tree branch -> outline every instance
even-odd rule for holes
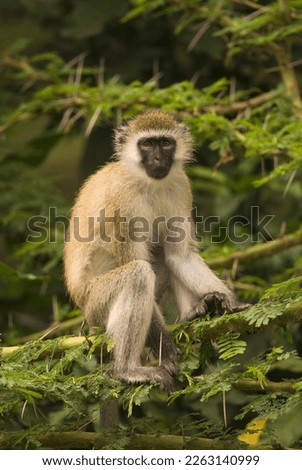
[[[243,313],[236,313],[234,314],[226,314],[209,321],[207,320],[199,320],[199,327],[200,329],[198,338],[203,341],[208,341],[223,336],[228,332],[249,333],[254,333],[268,327],[265,324],[259,327],[249,323],[245,318]],[[289,305],[284,311],[283,315],[270,320],[268,325],[283,325],[289,322],[296,322],[302,320],[302,302],[298,302]],[[93,343],[97,335],[92,335],[88,337],[83,336],[73,337],[64,337],[58,342],[56,351],[61,352],[83,344],[86,341]],[[11,354],[22,350],[27,345],[20,345],[18,346],[7,346],[0,348],[0,356],[3,360]],[[167,326],[167,330],[172,331],[180,327],[180,324],[172,324]],[[181,326],[184,328],[190,328],[191,323],[189,323]],[[43,345],[43,341],[41,341],[41,345]]]
[[[280,73],[283,83],[286,95],[291,99],[293,106],[294,111],[296,112],[298,116],[301,115],[302,106],[299,87],[299,83],[294,67],[290,64],[292,64],[292,58],[290,48],[286,43],[283,47],[276,44],[273,44],[272,47],[279,69]]]
[[[22,58],[18,60],[8,55],[5,55],[2,60],[4,65],[7,65],[11,67],[21,71],[25,73],[27,77],[30,77],[33,82],[34,83],[40,81],[47,82],[51,82],[50,78],[47,73],[44,73],[44,72],[33,67],[27,59],[23,57]]]
[[[231,103],[228,105],[210,105],[205,107],[204,110],[207,112],[215,113],[221,115],[225,115],[237,113],[245,110],[248,108],[252,108],[260,105],[272,99],[276,96],[278,92],[274,89],[273,91],[267,92],[249,99],[244,101]]]
[[[264,384],[262,386],[257,380],[239,380],[232,384],[233,388],[243,391],[254,392],[283,392],[294,393],[296,390],[293,383],[289,381],[279,382],[273,382],[266,379]]]
[[[58,342],[56,346],[56,352],[59,353],[70,349],[77,346],[81,346],[86,340],[92,343],[97,336],[93,335],[88,337],[84,336],[70,337],[62,337]],[[27,343],[23,345],[13,346],[7,346],[0,348],[0,358],[3,359],[7,358],[11,354],[16,353],[26,347],[30,343]],[[39,339],[35,344],[41,343],[41,347],[43,347],[43,341]]]
[[[281,316],[271,319],[268,324],[263,324],[259,327],[249,323],[245,318],[243,313],[227,314],[216,318],[212,321],[202,321],[200,324],[200,329],[198,338],[202,341],[207,341],[224,336],[229,332],[235,332],[243,334],[250,333],[254,333],[273,325],[281,326],[291,322],[302,321],[302,302],[296,302],[296,303],[289,305]],[[175,327],[176,329],[177,325],[169,325]]]
[[[278,239],[254,246],[248,248],[244,250],[237,251],[227,256],[214,258],[207,260],[208,265],[212,268],[227,268],[232,267],[235,262],[239,264],[246,264],[261,258],[274,255],[286,249],[302,244],[302,230],[299,230],[291,234],[282,236]]]
[[[138,450],[174,450],[191,449],[195,450],[220,449],[245,449],[249,446],[236,439],[227,439],[191,438],[175,435],[157,435],[131,434],[125,449]],[[111,439],[118,439],[118,435],[114,435],[109,433],[97,432],[70,431],[72,432],[47,432],[34,438],[39,441],[44,448],[57,449],[99,449],[106,448]],[[21,446],[20,433],[16,432],[2,432],[0,435],[0,449],[16,449],[16,441],[18,441],[18,445]]]
[[[63,334],[66,334],[66,332],[70,332],[75,329],[80,329],[84,319],[82,315],[69,319],[62,322],[57,322],[52,324],[45,329],[20,338],[15,338],[9,341],[9,345],[17,345],[36,340],[47,339],[57,337]]]
[[[302,105],[299,82],[296,72],[292,64],[292,46],[290,38],[287,37],[282,40],[281,44],[276,42],[271,44],[271,48],[278,64],[281,77],[284,87],[286,95],[292,100],[293,109],[297,116],[301,116],[302,110]],[[284,26],[289,26],[292,20],[291,10],[287,2],[283,0],[278,0],[278,4],[280,17]]]

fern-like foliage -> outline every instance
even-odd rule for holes
[[[231,333],[220,339],[217,344],[219,353],[219,358],[225,360],[230,359],[237,355],[242,354],[246,351],[247,344],[245,340],[240,339],[240,333]]]
[[[249,324],[254,325],[257,329],[263,325],[268,325],[271,320],[282,316],[287,306],[294,301],[299,303],[302,299],[302,291],[300,284],[302,280],[302,276],[297,277],[281,283],[275,284],[264,293],[259,302],[248,310],[244,315]]]
[[[278,363],[285,364],[295,358],[297,368],[302,361],[296,351],[289,351],[281,346],[275,347],[259,357],[252,356],[248,359],[246,355],[253,346],[253,335],[241,339],[239,332],[226,331],[226,324],[233,329],[236,323],[243,331],[243,327],[249,328],[245,312],[234,315],[226,315],[219,318],[190,322],[175,327],[173,333],[179,348],[183,349],[183,354],[180,358],[181,371],[177,379],[177,390],[168,398],[158,388],[156,383],[134,386],[125,384],[111,377],[107,353],[113,347],[109,339],[102,333],[90,338],[83,338],[80,345],[77,337],[74,346],[68,343],[65,338],[31,342],[8,353],[4,348],[0,363],[0,418],[2,426],[8,426],[17,416],[21,416],[23,425],[27,429],[16,437],[15,446],[18,446],[18,440],[27,441],[30,446],[39,447],[39,439],[34,430],[38,428],[41,433],[53,430],[72,430],[81,428],[90,422],[96,430],[101,430],[99,415],[99,404],[113,398],[117,400],[129,419],[135,420],[136,408],[149,409],[151,404],[156,415],[169,403],[169,412],[167,416],[175,414],[180,404],[185,400],[187,407],[191,402],[193,410],[199,409],[201,414],[204,407],[221,402],[222,396],[226,396],[226,403],[236,387],[243,381],[247,391],[245,398],[245,407],[237,415],[238,420],[244,420],[249,413],[270,419],[278,419],[282,414],[291,413],[302,401],[301,380],[291,382],[292,386],[288,390],[265,393],[265,387],[268,375],[274,371]],[[259,303],[268,302],[272,297],[284,306],[288,301],[289,295],[301,296],[297,284],[300,278],[270,288]],[[260,396],[248,393],[248,381],[259,385]],[[193,425],[180,428],[173,432],[182,434],[185,428],[190,432],[203,433],[202,425],[198,431]],[[209,339],[205,342],[201,342],[199,336],[204,328],[208,331]],[[46,409],[51,421],[42,424],[41,419]],[[218,346],[219,360],[215,359],[216,347],[211,347],[212,341]],[[232,358],[240,356],[245,359],[240,362],[232,362]],[[173,419],[167,418],[166,429],[173,425]],[[51,418],[59,414],[59,424],[54,423]],[[100,351],[102,351],[103,364],[98,364]],[[127,445],[127,438],[125,441],[119,440],[119,446]],[[113,448],[114,444],[109,439],[107,448]],[[208,352],[204,354],[205,346]]]

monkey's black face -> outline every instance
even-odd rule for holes
[[[147,137],[139,139],[137,144],[141,157],[142,163],[148,176],[155,179],[161,179],[168,175],[172,165],[176,147],[176,140],[172,137],[159,136],[161,137]]]

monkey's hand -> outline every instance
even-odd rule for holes
[[[234,296],[232,292],[228,293],[217,292],[213,292],[204,295],[193,310],[190,313],[187,318],[189,320],[203,315],[207,313],[216,313],[221,314],[225,312],[229,313],[233,313],[248,309],[251,305],[247,303],[242,303]]]

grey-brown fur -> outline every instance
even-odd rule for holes
[[[192,195],[189,181],[184,171],[184,165],[192,159],[191,137],[186,129],[169,115],[157,110],[140,115],[121,128],[116,135],[116,162],[110,163],[99,170],[86,181],[80,191],[71,213],[69,236],[64,248],[64,262],[66,286],[73,300],[83,311],[87,322],[92,326],[104,326],[114,342],[114,362],[113,371],[116,377],[129,383],[158,382],[161,388],[169,392],[174,388],[173,376],[178,372],[177,356],[178,351],[166,329],[164,318],[159,305],[163,290],[167,287],[171,288],[179,313],[179,320],[187,320],[203,314],[215,300],[224,310],[234,311],[246,308],[246,304],[240,304],[228,287],[208,268],[198,253],[196,242],[190,238],[192,231],[188,221],[192,205]],[[169,174],[161,179],[154,179],[146,175],[137,144],[138,140],[151,137],[160,139],[171,136],[176,142],[176,148]],[[184,238],[178,243],[167,243],[168,228],[163,224],[159,226],[158,240],[151,229],[147,233],[145,242],[134,242],[128,223],[132,217],[144,217],[151,225],[155,218],[184,217]],[[154,368],[141,365],[141,355],[147,341],[158,355],[161,349],[161,363]],[[116,221],[105,223],[104,217],[115,217],[117,209],[127,222],[120,224]]]

